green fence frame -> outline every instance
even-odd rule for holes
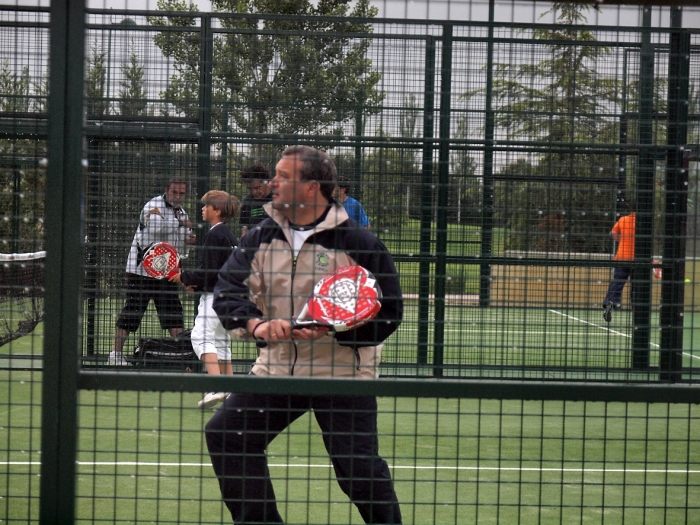
[[[83,268],[73,262],[84,257],[81,235],[81,212],[83,136],[83,66],[85,23],[84,3],[58,0],[51,3],[51,59],[48,139],[49,143],[46,217],[48,264],[46,270],[46,293],[45,344],[43,370],[42,454],[40,520],[44,524],[72,523],[74,519],[77,397],[80,389],[201,391],[212,387],[243,392],[311,393],[353,393],[356,383],[333,380],[270,379],[239,377],[227,379],[174,375],[148,376],[97,371],[80,368],[81,333],[78,325]],[[660,384],[622,384],[467,380],[461,381],[388,380],[365,383],[364,393],[387,396],[463,397],[511,399],[631,401],[700,404],[700,390],[696,386],[667,384],[677,380],[678,331],[682,324],[672,310],[662,310],[669,322],[664,327],[662,354],[669,356],[663,367]],[[688,30],[682,29],[674,17],[676,25],[671,29],[674,63],[681,85],[673,84],[673,109],[668,112],[676,129],[665,151],[670,157],[669,180],[673,180],[672,199],[682,193],[682,160],[683,131],[687,117],[682,110],[688,77],[684,77]],[[425,165],[431,162],[430,148],[437,148],[439,153],[439,180],[445,179],[450,148],[449,125],[449,85],[450,49],[453,42],[452,23],[443,23],[442,28],[442,91],[440,95],[440,135],[436,140],[426,135],[423,142]],[[442,346],[440,315],[445,297],[446,236],[436,239],[436,257],[421,259],[424,270],[431,261],[436,265],[436,293],[438,319],[434,344]],[[488,234],[482,241],[481,275],[483,303],[488,301],[488,266],[497,262],[508,262],[490,255],[490,242]],[[649,8],[645,12],[642,49],[642,70],[653,73],[653,53],[650,47]],[[671,271],[676,281],[682,276],[682,247],[668,245],[664,254],[673,265]],[[664,288],[665,304],[682,304],[682,292],[669,282]],[[634,346],[642,361],[648,348],[648,334],[641,333]],[[652,147],[641,149],[640,172],[649,167],[654,152]],[[652,119],[651,106],[640,108],[640,123],[648,126]],[[205,94],[199,122],[206,131],[208,115]],[[634,317],[648,325],[648,308],[640,307]],[[483,146],[488,153],[497,147],[488,131]],[[648,192],[649,178],[639,177],[640,196]],[[427,346],[427,327],[424,323],[418,353]],[[429,52],[426,57],[426,72],[435,71],[435,61]],[[207,171],[210,159],[200,154],[199,170]],[[650,245],[641,242],[642,257],[651,257]],[[210,138],[203,132],[199,145],[207,151]],[[683,213],[682,201],[674,200],[674,212]],[[203,26],[204,41],[210,41],[208,26],[206,22]],[[651,204],[642,202],[642,216],[651,210]],[[446,226],[446,215],[438,216],[438,225]],[[488,232],[490,221],[488,213],[482,224]],[[204,46],[201,56],[206,63],[209,57]],[[642,232],[651,231],[648,222],[642,224]],[[427,296],[421,295],[421,305],[425,308]],[[433,49],[437,39],[431,38],[429,48]],[[670,225],[675,234],[681,225]],[[204,71],[202,81],[206,86],[208,78]],[[428,288],[423,281],[422,293]],[[646,269],[643,262],[637,270]]]

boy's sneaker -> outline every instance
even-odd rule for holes
[[[603,308],[603,317],[606,322],[609,323],[611,322],[611,315],[613,308],[613,304],[611,303],[604,303]]]
[[[130,366],[123,356],[122,352],[111,351],[108,357],[107,364],[110,366]]]
[[[225,392],[210,392],[205,395],[203,399],[198,402],[198,407],[204,409],[209,408],[215,405],[220,402],[224,401],[230,394]]]

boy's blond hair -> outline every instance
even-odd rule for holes
[[[219,190],[210,190],[201,198],[201,202],[205,205],[211,205],[214,210],[221,212],[220,216],[220,220],[225,223],[239,212],[240,206],[239,200],[235,197],[228,194],[227,192]]]

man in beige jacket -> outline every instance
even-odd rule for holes
[[[377,377],[383,341],[399,327],[403,313],[403,304],[399,282],[394,263],[384,245],[366,229],[359,228],[332,196],[336,181],[335,165],[325,153],[306,146],[294,146],[285,150],[271,182],[272,200],[265,208],[270,216],[247,234],[221,270],[215,290],[214,308],[225,328],[240,337],[251,337],[257,340],[259,355],[252,369],[253,375],[336,377],[370,379]],[[206,425],[207,445],[223,496],[235,523],[281,523],[264,451],[272,440],[306,412],[313,409],[340,486],[355,504],[366,523],[401,523],[401,514],[387,463],[379,456],[376,399],[372,396],[304,396],[232,394]],[[317,281],[346,264],[359,264],[373,273],[383,293],[382,308],[374,320],[353,330],[336,333],[316,328],[293,329],[292,321],[299,313]]]

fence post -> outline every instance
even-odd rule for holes
[[[489,306],[490,302],[491,274],[491,265],[490,260],[493,248],[493,212],[494,198],[493,163],[494,141],[494,114],[492,106],[493,82],[493,59],[494,37],[495,1],[491,0],[489,4],[489,19],[486,66],[485,123],[484,138],[485,142],[483,168],[482,191],[481,254],[483,261],[480,266],[479,306],[484,307]]]
[[[451,96],[453,24],[445,24],[443,29],[440,95],[440,107],[437,208],[436,239],[435,288],[434,368],[434,377],[443,377],[444,348],[445,310],[446,276],[447,246],[448,226],[447,218],[448,212],[447,207],[449,192],[449,175]]]
[[[74,523],[75,513],[77,414],[80,296],[83,266],[75,262],[83,260],[80,205],[82,191],[81,162],[83,146],[83,93],[85,14],[84,1],[54,0],[50,7],[50,72],[48,144],[48,167],[46,181],[46,235],[47,263],[45,267],[45,329],[42,388],[42,419],[40,501],[40,521],[41,525]]]
[[[84,259],[86,264],[85,273],[84,297],[86,302],[86,335],[85,348],[87,356],[96,357],[99,362],[99,355],[95,356],[96,340],[96,322],[98,270],[99,259],[97,251],[99,212],[100,180],[102,176],[100,163],[103,146],[102,141],[96,138],[92,138],[87,141],[88,149],[87,192],[84,203],[85,229],[86,242]]]
[[[631,285],[633,292],[632,296],[633,316],[632,356],[632,367],[637,370],[649,368],[650,323],[651,319],[651,289],[650,282],[651,276],[650,267],[653,247],[652,238],[653,233],[655,154],[655,147],[653,143],[653,124],[654,49],[651,40],[651,7],[646,5],[643,9],[640,62],[639,139],[640,146],[638,163],[635,250],[635,265],[632,271]]]
[[[660,379],[671,382],[676,382],[681,379],[683,336],[684,290],[686,243],[686,222],[688,191],[688,173],[684,163],[684,147],[687,141],[687,132],[689,79],[690,34],[682,28],[682,7],[674,5],[671,9],[671,27],[676,30],[670,33],[668,105],[666,192],[662,284],[660,319],[661,336],[660,343]]]
[[[199,72],[200,83],[199,90],[199,125],[198,148],[197,177],[197,197],[201,198],[210,188],[211,144],[211,136],[212,118],[211,114],[212,94],[213,43],[213,37],[211,25],[211,16],[208,12],[201,17],[201,30]],[[204,236],[198,235],[197,240],[201,244]]]
[[[428,333],[431,323],[429,317],[430,303],[431,261],[429,255],[431,253],[432,195],[433,168],[434,170],[433,155],[434,150],[435,84],[436,38],[428,36],[426,40],[424,86],[423,150],[422,167],[421,202],[420,251],[421,256],[419,264],[419,283],[418,332],[417,339],[418,345],[417,364],[420,373],[420,365],[427,364],[428,348]]]

